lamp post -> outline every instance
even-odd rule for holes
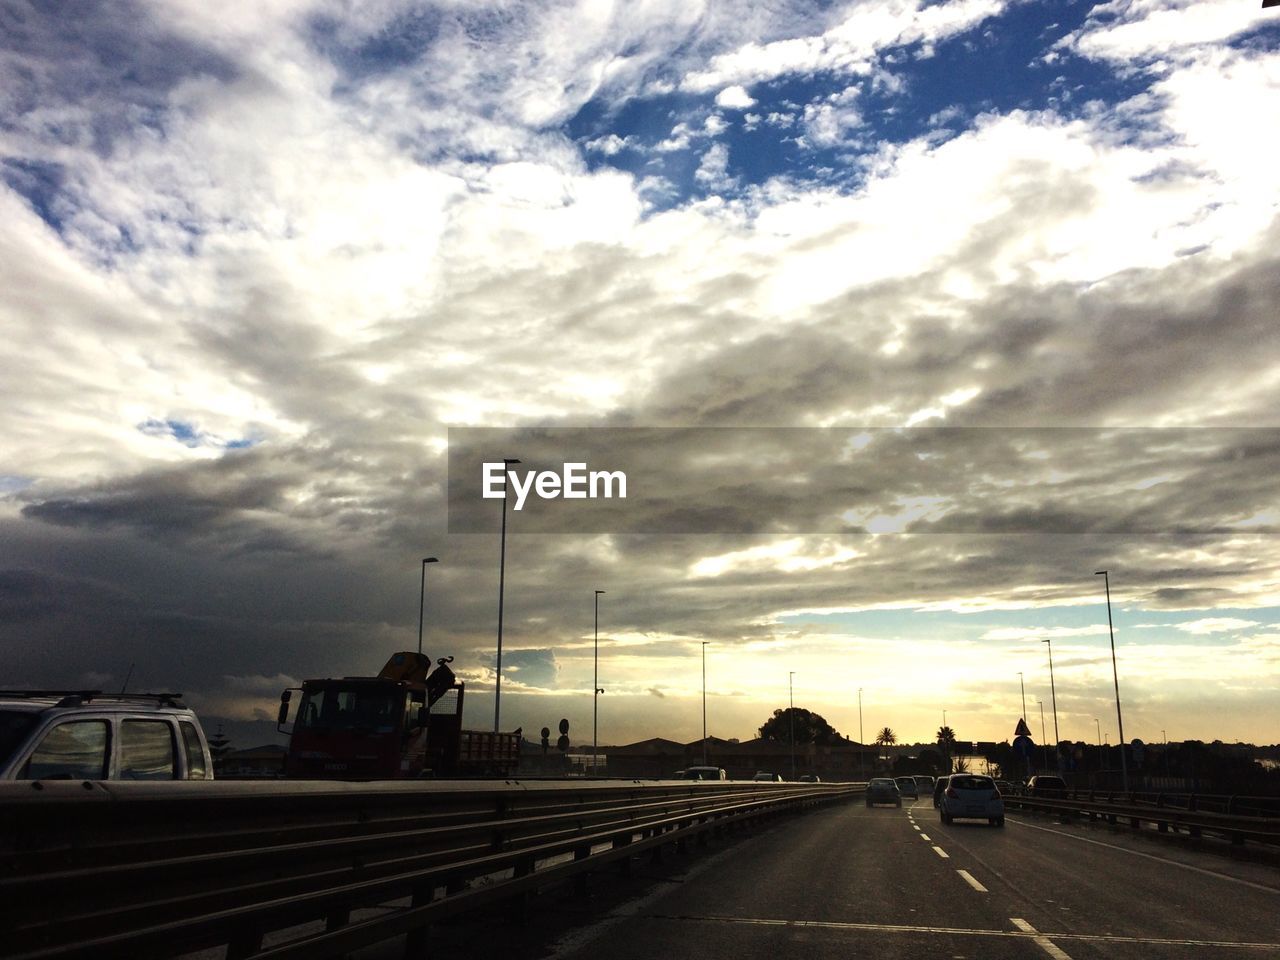
[[[1127,774],[1127,762],[1125,756],[1125,743],[1121,710],[1121,705],[1118,684],[1118,673],[1115,650],[1110,597],[1109,592],[1109,578],[1107,570],[1095,572],[1105,578],[1109,630],[1113,668],[1113,676],[1115,691],[1118,727],[1118,741],[1122,770],[1122,789],[1127,794],[1129,790]]]
[[[418,630],[418,645],[417,651],[420,656],[422,652],[423,624],[425,603],[425,582],[426,564],[438,562],[436,557],[422,558],[421,577],[420,600],[420,610]]]
[[[607,592],[602,590],[594,590],[594,632],[593,655],[593,758],[592,771],[593,775],[597,772],[598,762],[598,697],[601,691],[598,685],[598,624],[599,596]]]
[[[706,695],[706,647],[710,641],[701,641],[702,659],[702,728],[703,765],[708,766],[707,747]]]
[[[1097,735],[1097,740],[1099,747],[1099,771],[1103,770],[1104,756],[1102,752],[1102,736],[1100,728],[1100,722],[1098,718],[1094,718]]]
[[[1022,701],[1022,709],[1021,718],[1025,722],[1026,711],[1025,694],[1025,686],[1023,672],[1019,670],[1018,675],[1020,679],[1020,685]]]
[[[495,709],[494,732],[500,732],[500,694],[504,604],[505,566],[505,546],[507,519],[506,468],[521,463],[519,459],[504,458],[504,487],[502,501],[502,518],[500,542],[500,576],[497,633],[496,673],[495,682]]]
[[[1040,709],[1040,713],[1042,724],[1042,741],[1044,748],[1044,758],[1045,768],[1048,769],[1048,749],[1047,736],[1045,732],[1045,724],[1043,706],[1043,702],[1040,700],[1035,701]]]
[[[1051,638],[1043,638],[1042,642],[1048,644],[1049,665],[1050,669],[1052,702],[1053,716],[1055,724],[1055,740],[1054,747],[1056,752],[1061,741],[1058,724],[1058,719],[1056,709],[1056,689],[1054,681]]]
[[[794,671],[789,671],[789,703],[791,754],[791,778],[794,782],[796,774],[795,753],[794,721],[795,717],[794,710],[793,683]]]
[[[859,770],[860,776],[865,777],[864,761],[865,753],[865,743],[863,737],[862,696],[863,688],[858,688],[858,695],[859,735]]]

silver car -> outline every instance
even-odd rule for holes
[[[992,826],[1004,827],[1004,806],[1002,798],[993,779],[987,776],[967,774],[952,774],[941,795],[939,807],[942,824],[950,824],[957,818],[986,819]]]

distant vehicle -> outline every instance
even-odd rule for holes
[[[954,774],[949,777],[947,785],[941,796],[939,809],[942,823],[949,824],[958,818],[968,818],[987,819],[992,826],[1004,827],[1004,803],[993,779],[987,776],[967,774]]]
[[[1002,796],[1007,796],[1014,795],[1016,791],[1015,785],[1011,782],[1006,780],[996,780],[995,783]]]
[[[0,691],[0,780],[213,780],[214,774],[208,743],[195,713],[180,703],[181,694],[111,695],[96,691]]]
[[[709,780],[720,781],[728,779],[724,769],[712,766],[693,766],[679,772],[679,778],[689,780]]]
[[[1026,790],[1026,795],[1033,797],[1064,797],[1067,790],[1067,785],[1061,777],[1053,775],[1036,775],[1029,779]]]
[[[901,795],[897,783],[892,778],[873,778],[868,782],[865,797],[867,807],[882,803],[890,803],[897,807],[901,807]]]
[[[935,809],[940,807],[941,797],[946,788],[949,777],[947,774],[936,779],[933,790],[933,805]]]
[[[804,774],[798,777],[798,782],[813,783],[821,782],[821,778],[815,774]]]
[[[765,772],[758,772],[752,777],[753,782],[783,782],[783,778],[780,774]]]
[[[915,777],[903,777],[895,779],[901,797],[904,798],[918,799],[919,795]]]
[[[932,776],[920,775],[914,778],[917,785],[918,794],[922,796],[931,794],[935,785],[935,780]]]

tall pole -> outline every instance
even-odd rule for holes
[[[1025,723],[1026,712],[1025,691],[1025,686],[1023,672],[1019,671],[1020,684],[1022,701],[1022,712],[1021,717]]]
[[[598,698],[600,691],[598,683],[598,626],[599,596],[607,592],[602,590],[594,590],[594,632],[593,655],[593,758],[592,771],[593,775],[598,772]]]
[[[794,710],[793,683],[794,671],[790,671],[789,674],[790,731],[791,749],[791,778],[794,782],[796,774],[795,753],[794,721],[795,717]]]
[[[1040,709],[1040,713],[1042,724],[1042,739],[1044,751],[1044,761],[1046,769],[1048,768],[1048,749],[1047,736],[1045,732],[1045,724],[1043,706],[1043,702],[1037,699],[1037,703]]]
[[[504,488],[502,500],[502,520],[500,542],[500,572],[497,638],[494,733],[500,732],[500,698],[504,600],[505,570],[505,546],[507,519],[507,504],[506,487],[507,473],[505,468],[520,463],[519,459],[504,458]]]
[[[1125,756],[1125,742],[1121,712],[1121,704],[1118,683],[1118,668],[1117,670],[1110,597],[1109,592],[1109,578],[1107,570],[1099,571],[1094,575],[1103,575],[1106,588],[1106,594],[1110,640],[1113,665],[1113,676],[1115,691],[1118,727],[1118,741],[1122,770],[1122,788],[1126,794],[1129,790],[1127,774],[1127,762]]]
[[[426,564],[438,562],[437,558],[433,557],[422,558],[421,577],[420,600],[420,610],[418,630],[418,646],[417,651],[420,656],[422,652],[423,625],[425,602],[425,580]]]
[[[703,757],[703,766],[708,765],[707,748],[706,694],[706,647],[710,641],[702,641],[702,711],[703,731],[702,735]]]
[[[1061,741],[1060,737],[1056,707],[1056,689],[1054,681],[1051,638],[1043,638],[1042,641],[1048,645],[1050,674],[1051,678],[1051,687],[1053,714],[1055,725],[1055,736],[1054,749],[1056,754]]]
[[[859,735],[859,770],[860,776],[865,776],[864,766],[865,748],[865,744],[863,735],[862,696],[863,688],[858,688],[858,695]]]
[[[1102,740],[1102,736],[1100,728],[1100,722],[1098,718],[1094,718],[1097,735],[1097,740],[1099,748],[1099,771],[1103,770],[1103,756],[1102,749],[1103,745]]]

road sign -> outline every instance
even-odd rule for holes
[[[1031,732],[1028,727],[1024,718],[1020,718],[1015,729],[1015,737],[1027,737],[1031,736]]]
[[[1025,735],[1019,735],[1013,740],[1012,747],[1015,753],[1024,758],[1029,758],[1033,753],[1035,749],[1035,744],[1029,736]]]
[[[568,734],[569,728],[569,722],[566,718],[562,718],[559,722],[558,728],[561,735],[564,736]]]

